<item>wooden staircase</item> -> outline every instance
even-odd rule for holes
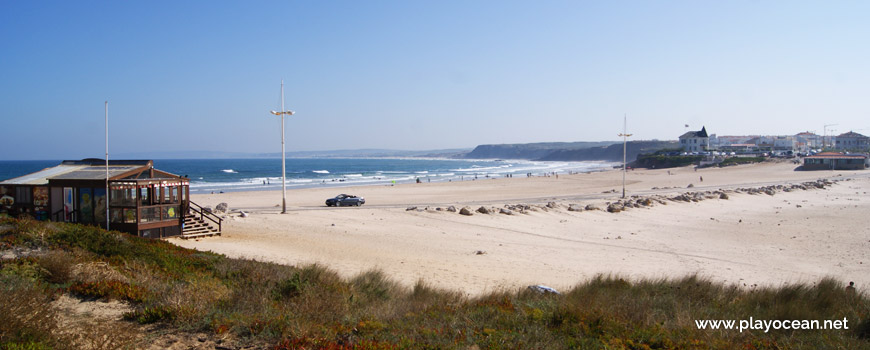
[[[180,238],[187,239],[221,235],[222,223],[222,219],[218,216],[203,208],[197,204],[191,201],[188,211],[185,216],[183,229]]]

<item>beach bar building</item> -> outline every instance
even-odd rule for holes
[[[847,154],[835,152],[825,152],[803,158],[803,170],[863,170],[870,166],[867,155],[859,154]]]
[[[60,165],[15,178],[0,182],[0,216],[30,216],[38,220],[45,220],[106,226],[107,204],[111,229],[130,233],[141,237],[158,238],[182,235],[186,216],[190,208],[189,193],[189,179],[154,168],[152,160],[109,160],[108,168],[103,159],[85,159],[78,161],[63,161]],[[107,168],[109,193],[107,197]]]

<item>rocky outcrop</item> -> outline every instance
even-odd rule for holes
[[[837,181],[823,180],[812,181],[795,184],[773,185],[754,188],[741,188],[725,190],[720,189],[711,191],[686,192],[673,195],[666,195],[662,194],[646,196],[634,196],[605,204],[604,209],[597,204],[591,203],[584,206],[575,203],[567,205],[567,211],[576,212],[586,211],[605,210],[610,213],[617,213],[635,208],[648,208],[658,205],[665,205],[669,202],[698,202],[713,199],[728,200],[735,193],[743,193],[751,195],[758,195],[763,194],[772,196],[779,192],[788,192],[800,190],[806,190],[823,189]],[[507,204],[500,208],[481,206],[473,211],[468,205],[458,210],[461,215],[471,216],[475,211],[482,214],[493,214],[498,213],[506,215],[528,214],[537,211],[546,212],[550,210],[558,210],[565,207],[555,202],[548,202],[544,204],[531,205],[527,204]],[[407,208],[408,211],[430,212],[429,207],[423,208],[413,206]],[[445,209],[449,212],[457,212],[456,207],[451,205]],[[441,207],[435,210],[440,211]]]
[[[214,211],[218,213],[227,213],[228,211],[228,204],[226,203],[220,203],[215,207]]]
[[[616,213],[621,212],[625,210],[625,206],[620,202],[616,202],[618,203],[612,203],[607,206],[607,211],[611,213]]]

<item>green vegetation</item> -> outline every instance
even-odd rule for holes
[[[765,161],[765,157],[730,157],[725,159],[717,165],[720,167],[743,164],[757,163]]]
[[[347,280],[319,265],[295,267],[238,259],[180,248],[162,241],[143,239],[86,226],[7,219],[0,221],[0,250],[24,252],[15,259],[0,260],[0,349],[43,349],[72,347],[55,319],[56,312],[49,303],[63,293],[87,299],[99,298],[125,301],[134,307],[121,324],[160,324],[163,332],[199,332],[236,339],[241,343],[283,349],[711,349],[870,348],[870,297],[848,292],[841,281],[826,278],[816,283],[788,285],[778,288],[743,288],[718,284],[694,275],[679,279],[630,281],[614,276],[598,276],[558,295],[545,295],[527,290],[493,293],[475,298],[433,288],[421,281],[411,288],[400,286],[379,271],[368,271]],[[743,330],[698,330],[693,320],[750,318],[769,320],[820,320],[849,319],[849,330]],[[80,332],[103,340],[120,331],[118,325]],[[102,348],[121,348],[125,343],[118,341]]]
[[[704,156],[696,155],[684,155],[670,156],[663,154],[655,153],[657,154],[644,154],[638,155],[637,160],[631,165],[634,167],[656,169],[679,167],[697,164],[704,158]]]

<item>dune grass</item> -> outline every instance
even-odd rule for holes
[[[555,296],[524,289],[472,297],[432,287],[421,280],[411,287],[401,286],[380,271],[369,271],[347,279],[320,265],[294,267],[242,259],[181,248],[163,241],[141,239],[124,234],[78,225],[7,219],[0,221],[0,250],[27,252],[20,257],[0,261],[0,288],[5,302],[0,303],[0,348],[68,348],[48,302],[62,292],[86,299],[113,299],[127,301],[135,310],[124,316],[130,324],[157,323],[174,332],[202,332],[235,339],[242,343],[280,349],[759,349],[849,349],[870,348],[870,297],[846,291],[844,282],[828,278],[811,284],[796,284],[773,288],[745,288],[717,283],[696,275],[675,279],[626,280],[617,276],[599,275]],[[695,319],[746,319],[750,318],[769,320],[848,320],[849,330],[698,330]],[[110,326],[98,331],[111,332]]]

